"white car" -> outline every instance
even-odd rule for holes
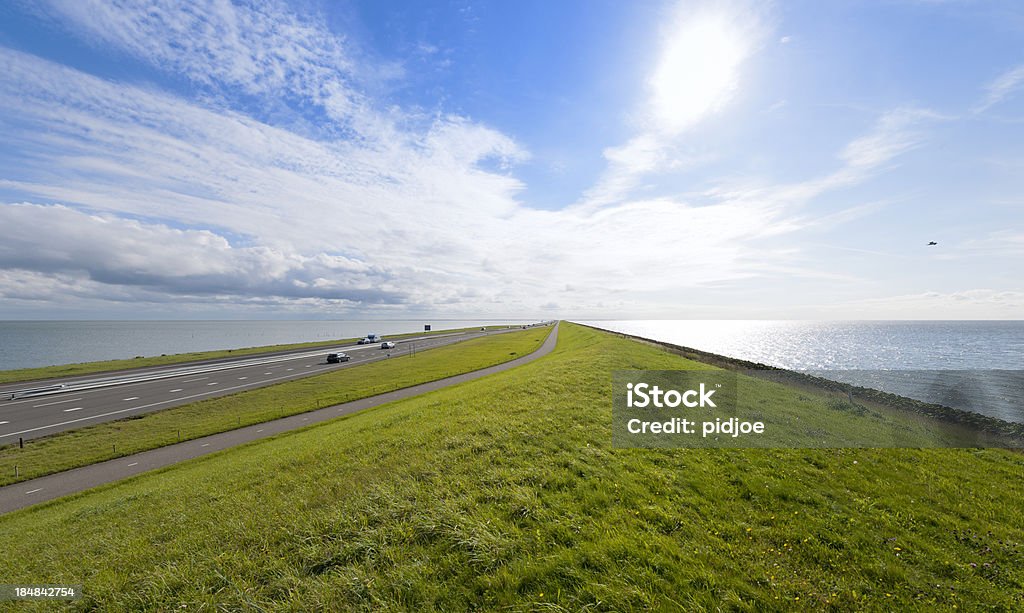
[[[383,349],[392,349],[396,347],[395,343],[390,341],[387,341],[382,343],[380,348]]]

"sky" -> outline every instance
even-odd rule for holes
[[[1024,3],[962,0],[792,1],[439,1],[13,0],[0,7],[0,319],[520,318],[625,319],[1024,319]]]

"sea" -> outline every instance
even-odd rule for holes
[[[537,320],[422,320],[297,321],[0,321],[0,370],[6,370],[96,361],[225,349],[235,349],[269,345],[323,341],[366,336],[371,333],[383,336],[421,331],[429,324],[434,331],[493,325],[519,325]]]
[[[605,320],[580,323],[782,368],[803,371],[823,377],[986,415],[1007,421],[1024,423],[1024,321],[837,321],[701,320]]]

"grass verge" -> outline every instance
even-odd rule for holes
[[[0,575],[7,582],[84,584],[86,598],[70,607],[116,610],[203,608],[286,610],[749,610],[1020,610],[1024,603],[1024,511],[1020,505],[1024,456],[1002,450],[612,449],[609,381],[612,369],[691,369],[695,364],[649,346],[563,323],[556,352],[521,368],[247,446],[0,518]]]
[[[379,394],[499,364],[531,353],[543,343],[552,328],[534,328],[474,339],[417,353],[352,367],[258,389],[201,401],[126,419],[99,424],[28,441],[23,449],[15,442],[0,448],[0,486],[228,430]]]
[[[103,373],[128,370],[138,368],[171,365],[188,362],[213,360],[268,353],[324,347],[335,347],[341,344],[350,344],[356,342],[357,338],[323,341],[210,351],[92,362],[0,371],[0,384]],[[476,327],[450,330],[437,330],[387,336],[391,340],[397,340],[414,336],[435,335],[477,329]],[[488,326],[487,329],[501,329],[507,326]]]

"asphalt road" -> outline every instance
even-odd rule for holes
[[[14,484],[0,488],[0,514],[7,513],[105,484],[121,480],[152,470],[210,454],[249,442],[262,439],[366,409],[466,382],[523,365],[551,353],[557,342],[558,326],[557,322],[544,344],[533,353],[499,365],[342,404],[176,444]]]
[[[347,345],[283,352],[177,365],[138,369],[113,374],[82,376],[0,386],[0,445],[14,443],[81,427],[169,408],[209,398],[217,397],[379,360],[446,345],[482,336],[511,330],[448,333],[398,340],[394,349],[382,350],[379,343],[368,345]],[[11,398],[13,392],[28,389],[51,388],[60,384],[67,385],[63,389]],[[326,354],[343,351],[351,356],[351,361],[338,364],[326,364]],[[112,380],[124,377],[146,380],[111,385]]]

